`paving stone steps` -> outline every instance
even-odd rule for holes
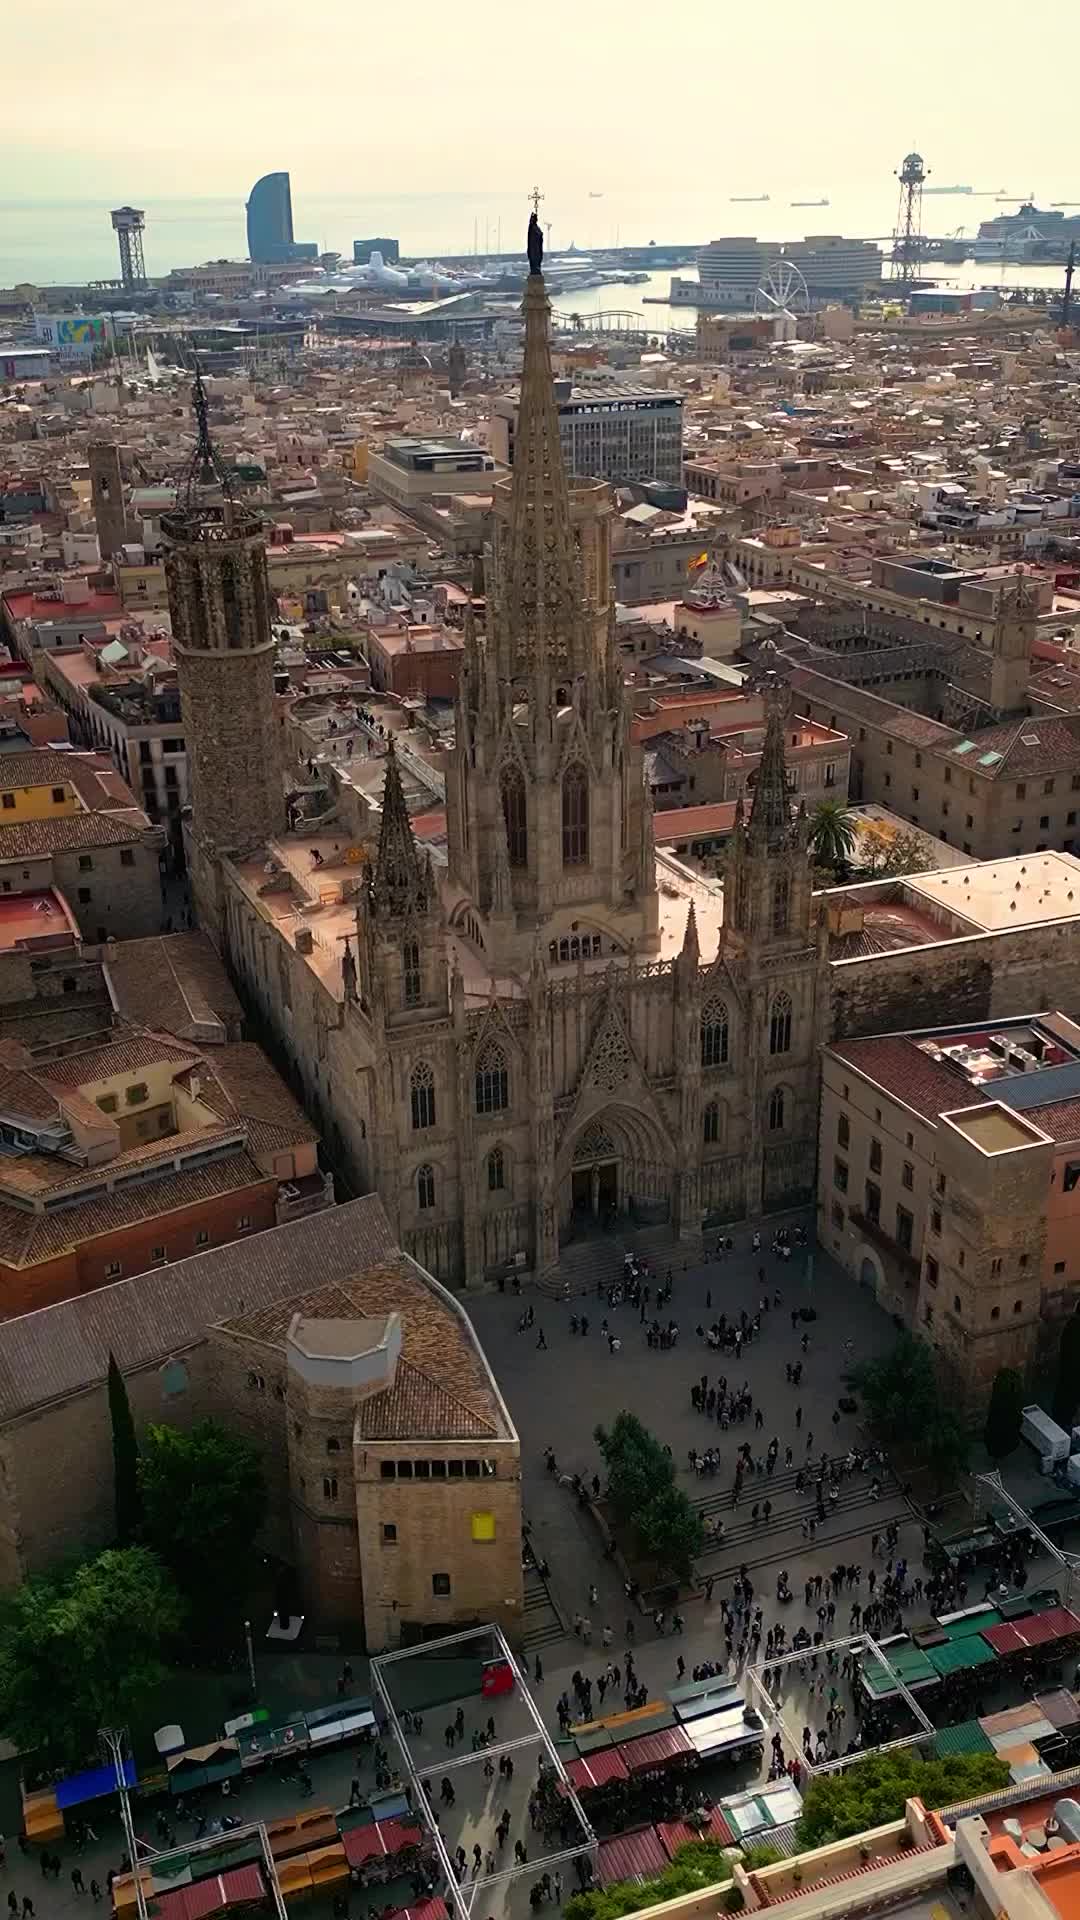
[[[525,1571],[524,1585],[523,1646],[528,1653],[534,1654],[565,1639],[564,1629],[541,1577],[534,1567]]]
[[[751,1572],[758,1568],[782,1564],[794,1566],[799,1555],[807,1551],[807,1544],[801,1536],[801,1517],[798,1525],[751,1529],[755,1540],[768,1550],[754,1554],[742,1548],[726,1539],[721,1547],[699,1556],[696,1564],[698,1585],[708,1575],[720,1582],[736,1574],[743,1563]],[[899,1494],[893,1502],[880,1501],[872,1504],[873,1526],[869,1526],[869,1516],[864,1513],[858,1524],[839,1531],[830,1524],[820,1531],[814,1544],[815,1555],[819,1556],[851,1540],[865,1540],[868,1532],[893,1520],[901,1524],[911,1519],[910,1509]],[[861,1592],[852,1595],[863,1603],[868,1597],[865,1586]],[[793,1575],[793,1591],[801,1584]],[[848,1517],[858,1510],[851,1508]]]
[[[676,1317],[679,1300],[678,1282],[684,1261],[697,1266],[701,1259],[701,1236],[685,1240],[676,1238],[668,1225],[636,1230],[629,1238],[616,1230],[609,1234],[592,1236],[569,1243],[561,1250],[558,1270],[537,1282],[538,1290],[556,1300],[562,1299],[566,1285],[571,1299],[592,1295],[599,1309],[603,1304],[596,1291],[600,1279],[607,1285],[622,1277],[624,1252],[631,1251],[650,1260],[662,1280],[667,1266],[671,1266],[676,1280],[673,1307]]]
[[[718,1513],[742,1513],[744,1507],[757,1499],[771,1498],[776,1504],[776,1495],[781,1492],[793,1492],[799,1472],[805,1470],[805,1464],[800,1469],[794,1466],[777,1469],[772,1476],[756,1473],[744,1476],[742,1500],[738,1509],[731,1508],[731,1481],[721,1486],[714,1477],[709,1492],[692,1497],[691,1504],[706,1518]],[[845,1477],[841,1482],[840,1502],[842,1506],[853,1491],[869,1501],[870,1476],[859,1474]],[[877,1475],[883,1497],[891,1494],[898,1486],[895,1478],[886,1466]],[[819,1456],[812,1458],[813,1469],[816,1474]],[[830,1467],[844,1456],[836,1456],[829,1461]],[[806,1494],[796,1494],[798,1500],[806,1500]],[[800,1509],[800,1513],[811,1509],[807,1506]]]

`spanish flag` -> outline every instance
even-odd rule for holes
[[[708,565],[710,556],[707,551],[704,551],[689,561],[688,572],[695,573]]]

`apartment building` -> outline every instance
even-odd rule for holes
[[[189,801],[188,762],[176,673],[164,659],[149,665],[122,657],[113,666],[100,648],[86,646],[51,654],[42,661],[42,678],[61,709],[66,713],[73,738],[107,755],[152,822],[164,825],[175,840],[178,835],[181,810]]]
[[[1030,1368],[1064,1314],[1073,1310],[1080,1296],[1080,1026],[1063,1013],[847,1039],[823,1048],[819,1152],[818,1224],[822,1243],[896,1318],[931,1342],[965,1394],[975,1401],[984,1398],[999,1367]]]
[[[160,855],[165,846],[164,834],[137,805],[131,792],[103,756],[50,749],[0,754],[0,896],[11,896],[12,912],[17,899],[30,901],[55,887],[62,893],[83,937],[93,941],[142,937],[160,930]]]
[[[652,480],[681,488],[683,448],[683,395],[608,379],[579,387],[567,379],[555,379],[553,387],[563,457],[568,474],[620,484]],[[491,446],[496,457],[504,466],[513,467],[520,394],[516,392],[495,399],[491,417]]]

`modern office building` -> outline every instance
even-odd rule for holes
[[[297,243],[294,238],[290,174],[283,171],[266,174],[255,183],[246,206],[248,250],[251,261],[271,264],[317,259],[318,249],[316,243]]]
[[[571,475],[619,483],[652,480],[675,486],[682,486],[683,395],[609,380],[580,388],[558,378],[553,384],[564,464]],[[512,467],[520,396],[517,391],[495,400],[492,417],[492,450],[499,462]]]

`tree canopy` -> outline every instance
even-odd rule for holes
[[[694,1557],[703,1545],[702,1521],[683,1491],[676,1487],[673,1460],[635,1415],[620,1411],[609,1431],[598,1425],[594,1434],[607,1468],[607,1497],[617,1524],[633,1531],[642,1552],[681,1579],[689,1575]]]
[[[183,1603],[169,1574],[156,1555],[141,1546],[110,1550],[68,1571],[31,1578],[0,1603],[0,1728],[19,1748],[43,1748],[51,1764],[72,1768],[94,1755],[97,1731],[103,1726],[137,1722],[166,1672],[162,1650],[178,1634],[183,1620]]]
[[[994,1377],[987,1411],[984,1435],[987,1451],[993,1460],[1000,1461],[1014,1451],[1021,1438],[1021,1418],[1025,1400],[1022,1376],[1016,1369],[1002,1367]]]
[[[619,1920],[623,1916],[708,1888],[728,1883],[732,1876],[731,1860],[719,1841],[690,1841],[681,1846],[661,1873],[643,1881],[625,1881],[571,1895],[564,1904],[565,1920]]]
[[[901,1818],[907,1798],[917,1796],[929,1811],[1006,1785],[1009,1779],[1008,1765],[994,1753],[961,1754],[925,1760],[914,1749],[908,1748],[858,1759],[837,1773],[814,1776],[806,1787],[796,1835],[798,1845],[805,1849],[824,1845]]]
[[[966,1468],[968,1447],[965,1431],[941,1387],[930,1348],[914,1335],[902,1334],[888,1353],[861,1364],[851,1372],[851,1382],[862,1395],[865,1415],[876,1437],[885,1445],[909,1446],[916,1441],[921,1455],[940,1478]]]
[[[138,1450],[134,1424],[125,1383],[114,1355],[110,1351],[107,1380],[107,1387],[113,1446],[116,1530],[119,1546],[129,1545],[137,1535],[141,1511],[137,1478]]]
[[[1080,1312],[1075,1312],[1063,1323],[1060,1339],[1056,1380],[1052,1408],[1053,1418],[1066,1429],[1070,1428],[1080,1400]]]
[[[861,872],[874,878],[882,878],[926,871],[934,864],[924,838],[916,832],[891,826],[885,822],[872,821],[858,833],[855,860]]]
[[[190,1601],[197,1632],[239,1604],[250,1580],[253,1543],[265,1513],[266,1491],[260,1458],[253,1444],[209,1419],[184,1432],[169,1426],[149,1426],[139,1461],[138,1480],[143,1509],[143,1537],[159,1554]]]
[[[816,864],[837,873],[845,871],[849,865],[856,845],[857,834],[854,819],[842,799],[823,799],[817,805],[811,817],[810,828],[810,847]]]

